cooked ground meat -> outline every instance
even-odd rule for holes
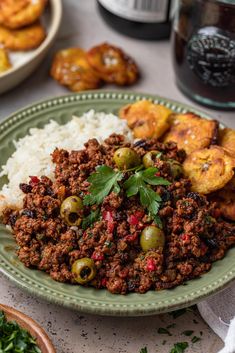
[[[192,192],[190,181],[183,177],[174,179],[167,161],[172,159],[182,163],[185,157],[184,151],[178,149],[174,143],[162,144],[153,139],[137,141],[133,146],[125,142],[124,136],[112,134],[102,145],[93,139],[88,141],[83,150],[69,152],[57,149],[52,153],[52,159],[55,164],[55,182],[45,177],[31,177],[29,184],[20,184],[21,190],[25,193],[23,209],[17,211],[9,209],[4,210],[4,222],[11,226],[17,243],[19,247],[18,256],[25,266],[45,271],[54,279],[61,282],[77,283],[71,270],[72,264],[78,259],[86,257],[93,259],[97,270],[95,279],[88,284],[98,288],[107,288],[111,293],[125,294],[129,292],[144,293],[151,289],[157,290],[174,287],[190,279],[200,276],[211,268],[212,262],[220,259],[224,256],[227,249],[235,244],[235,225],[222,219],[215,203],[209,202],[205,196]],[[166,240],[164,247],[143,252],[140,245],[140,235],[145,227],[154,224],[147,211],[141,205],[138,196],[127,197],[123,189],[117,194],[113,192],[106,196],[100,206],[100,218],[84,230],[79,226],[68,226],[60,215],[60,205],[67,196],[76,195],[82,198],[88,193],[89,185],[87,179],[100,164],[116,168],[112,157],[118,147],[132,147],[142,159],[146,152],[153,150],[160,151],[164,158],[156,158],[155,165],[158,169],[158,175],[167,179],[172,183],[168,186],[153,186],[154,190],[160,195],[162,200],[159,212]],[[84,218],[92,211],[97,210],[97,205],[83,207]]]

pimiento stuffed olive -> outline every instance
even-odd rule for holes
[[[183,175],[183,169],[181,164],[177,161],[173,159],[169,159],[168,162],[169,166],[170,164],[171,173],[174,179],[176,179]]]
[[[147,152],[143,157],[143,164],[146,169],[152,167],[154,167],[155,161],[158,155],[159,157],[161,153],[160,152],[156,150],[154,150]]]
[[[113,159],[115,163],[120,170],[130,169],[136,167],[141,164],[141,160],[138,154],[133,149],[126,147],[122,147],[124,148],[120,148],[115,151]]]
[[[80,225],[82,218],[83,203],[81,198],[77,196],[70,196],[63,201],[60,208],[60,214],[61,216],[68,225],[72,226],[76,225]]]
[[[159,228],[155,226],[147,226],[142,232],[140,238],[140,243],[142,250],[146,252],[147,251],[151,249],[156,249],[160,247],[164,247],[165,241],[165,236],[163,231]]]
[[[96,274],[96,268],[95,264],[93,260],[89,258],[82,258],[75,261],[72,266],[72,272],[77,283],[81,284],[85,284],[91,281],[95,278]]]

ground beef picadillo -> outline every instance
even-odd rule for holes
[[[22,210],[5,209],[4,214],[4,223],[11,225],[19,249],[18,256],[25,266],[47,272],[55,281],[77,284],[70,267],[78,259],[88,257],[94,260],[97,271],[95,279],[88,284],[98,288],[107,288],[111,293],[125,294],[129,292],[144,293],[150,289],[159,290],[174,287],[190,279],[200,276],[211,268],[212,262],[223,258],[227,249],[235,244],[235,225],[221,218],[217,205],[208,201],[205,196],[190,191],[190,181],[182,177],[174,181],[167,163],[163,160],[157,160],[156,165],[161,176],[171,181],[169,187],[158,186],[153,188],[161,195],[162,202],[159,214],[162,221],[166,242],[164,248],[142,252],[139,240],[142,230],[147,226],[153,224],[146,211],[141,205],[137,196],[127,198],[123,190],[119,194],[111,193],[102,202],[100,219],[84,231],[80,227],[68,226],[60,216],[60,205],[65,198],[71,195],[82,197],[88,193],[89,184],[87,179],[98,165],[106,165],[114,168],[113,155],[116,149],[123,146],[132,147],[142,157],[147,151],[154,150],[161,151],[165,158],[174,159],[182,163],[185,156],[184,152],[177,149],[175,143],[162,144],[154,140],[141,140],[132,145],[125,142],[124,136],[112,134],[102,145],[94,139],[88,141],[83,150],[69,152],[56,149],[51,156],[55,165],[55,182],[45,177],[31,177],[29,184],[21,184],[20,188],[25,194]],[[90,213],[91,208],[84,207],[84,217]],[[95,204],[92,209],[97,209]]]

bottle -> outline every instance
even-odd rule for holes
[[[98,7],[101,15],[106,22],[106,23],[119,32],[134,38],[151,40],[158,39],[164,39],[169,37],[171,30],[171,22],[172,4],[177,0],[97,0]]]
[[[173,61],[177,85],[184,94],[197,102],[215,109],[221,109],[228,110],[235,109],[235,0],[180,0],[173,27],[172,45],[173,53]]]

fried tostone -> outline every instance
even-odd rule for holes
[[[78,48],[70,48],[63,50],[59,51],[54,57],[50,73],[51,73],[51,76],[61,84],[67,86],[70,90],[78,92],[79,91],[91,89],[95,89],[101,86],[102,80],[98,77],[96,73],[88,63],[86,53],[82,49]]]
[[[126,55],[123,50],[115,46],[111,45],[107,43],[103,43],[90,49],[87,54],[88,59],[89,63],[98,74],[105,82],[112,83],[116,84],[121,86],[130,85],[136,82],[139,76],[139,71],[137,66],[133,59]]]
[[[234,157],[235,157],[235,130],[229,128],[225,128],[225,129],[219,131],[219,145],[228,150],[230,154]]]
[[[192,186],[192,190],[204,194],[208,194],[224,187],[232,178],[234,174],[235,159],[230,156],[226,150],[219,146],[211,146],[210,148],[200,149],[193,152],[187,157],[183,164],[184,174],[191,180]]]
[[[35,1],[29,0],[0,0],[0,24],[10,29],[18,29],[22,27],[30,25],[37,21],[43,12],[47,3],[47,0],[39,0]]]
[[[142,100],[132,104],[128,104],[120,109],[119,114],[120,118],[127,120],[128,126],[133,130],[134,138],[159,138],[168,130],[170,126],[169,122],[169,118],[172,113],[171,110],[161,105],[155,104],[147,100]]]
[[[36,48],[42,43],[45,38],[46,34],[44,29],[40,23],[38,22],[28,27],[22,28],[24,29],[12,30],[8,29],[2,26],[0,26],[0,43],[6,48],[13,51],[25,51],[30,50]]]
[[[218,122],[214,120],[210,120],[204,119],[198,116],[193,113],[187,113],[185,114],[177,114],[172,117],[171,121],[172,125],[170,130],[164,137],[164,143],[171,141],[176,142],[179,149],[184,149],[187,154],[189,154],[195,150],[207,147],[212,144],[216,142],[218,133]]]
[[[12,66],[9,59],[7,51],[3,48],[0,48],[0,73],[2,73],[10,69]]]

